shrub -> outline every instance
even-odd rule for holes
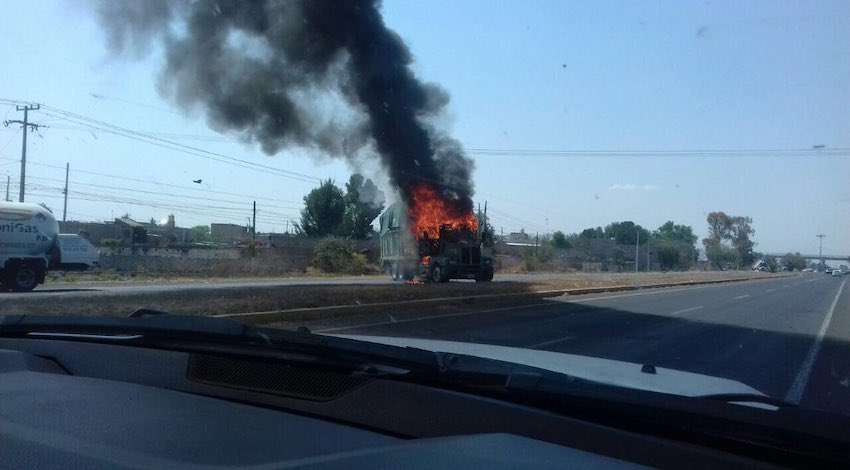
[[[353,244],[350,240],[334,237],[326,237],[318,242],[313,251],[312,264],[315,268],[328,273],[337,273],[350,272],[355,262],[355,253]],[[365,257],[359,256],[365,267]]]

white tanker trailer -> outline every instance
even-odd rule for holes
[[[58,223],[49,210],[41,205],[26,203],[0,202],[0,290],[23,292],[31,291],[39,284],[44,282],[46,272],[50,270],[84,270],[98,265],[97,251],[91,243],[76,234],[59,234]]]

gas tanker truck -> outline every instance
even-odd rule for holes
[[[41,205],[26,203],[0,202],[0,290],[5,291],[28,292],[44,282],[46,272],[52,270],[64,271],[77,270],[84,270],[98,265],[97,251],[91,243],[78,235],[72,234],[60,234],[58,224],[51,212]]]

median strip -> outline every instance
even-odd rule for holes
[[[763,276],[752,277],[664,282],[640,285],[621,285],[559,289],[498,294],[468,295],[384,302],[315,307],[213,315],[217,317],[228,318],[251,324],[265,324],[281,322],[300,322],[336,318],[349,315],[368,314],[402,308],[411,309],[429,307],[483,305],[495,303],[521,303],[526,301],[545,298],[613,292],[630,291],[644,289],[717,284],[765,279]]]

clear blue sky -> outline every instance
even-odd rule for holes
[[[467,149],[588,151],[777,150],[850,147],[850,2],[720,2],[412,1],[386,1],[385,22],[402,36],[415,56],[415,72],[424,80],[441,84],[453,97],[443,121]],[[704,237],[706,213],[717,210],[753,217],[758,251],[818,251],[817,233],[825,233],[824,252],[850,253],[850,156],[818,156],[811,153],[741,157],[693,155],[653,156],[531,156],[518,151],[496,156],[474,152],[476,201],[487,202],[496,229],[573,232],[619,220],[631,220],[652,229],[669,220],[691,225]],[[270,175],[139,142],[69,122],[42,112],[33,112],[32,121],[52,126],[30,136],[28,201],[45,202],[60,214],[65,162],[72,166],[69,219],[107,219],[128,212],[137,220],[162,219],[174,212],[180,225],[247,221],[252,199],[258,199],[260,231],[284,231],[287,219],[297,219],[301,199],[316,183]],[[182,144],[343,184],[352,169],[335,159],[294,148],[269,158],[253,146],[226,139],[201,140],[187,136],[217,136],[199,115],[184,115],[155,92],[161,56],[156,50],[138,61],[110,56],[88,1],[2,2],[0,20],[6,39],[0,43],[0,98],[32,101],[138,131],[167,134]],[[0,129],[0,188],[11,175],[13,196],[17,194],[21,133],[15,126]],[[367,162],[359,169],[385,185],[380,168]],[[2,120],[23,118],[11,105],[0,103]],[[90,172],[141,180],[137,181],[94,175]]]

